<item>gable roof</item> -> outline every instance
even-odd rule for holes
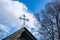
[[[4,40],[14,40],[22,36],[23,34],[27,39],[36,40],[36,39],[25,27],[21,29],[14,33],[3,39]],[[24,33],[25,33],[25,34],[24,35]]]

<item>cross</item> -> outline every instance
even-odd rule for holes
[[[18,18],[22,20],[23,20],[23,28],[25,25],[25,20],[28,21],[30,20],[25,18],[27,17],[24,15],[23,14],[23,18],[21,17]]]

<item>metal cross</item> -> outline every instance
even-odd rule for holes
[[[30,20],[25,18],[27,17],[24,15],[23,14],[23,18],[21,17],[18,18],[22,20],[23,20],[23,28],[25,25],[25,20],[28,21]]]

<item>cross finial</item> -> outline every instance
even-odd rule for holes
[[[23,20],[23,28],[25,25],[25,20],[28,21],[30,20],[25,18],[26,17],[24,13],[23,18],[21,17],[18,18],[22,20]]]

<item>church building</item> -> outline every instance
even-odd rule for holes
[[[25,27],[21,29],[14,33],[3,39],[4,40],[38,40],[28,31]]]

